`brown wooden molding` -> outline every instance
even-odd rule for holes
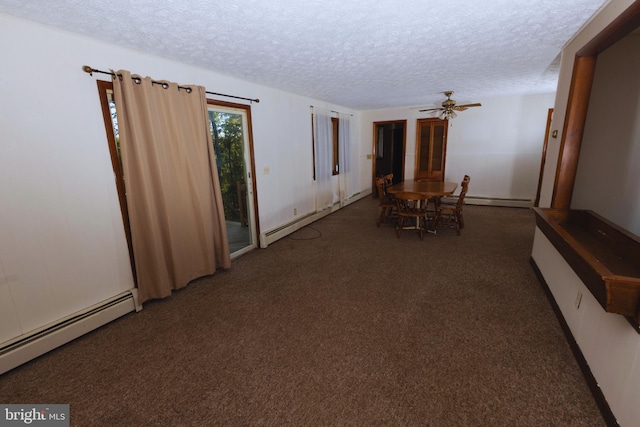
[[[564,130],[560,150],[552,199],[551,207],[559,209],[568,209],[570,205],[577,171],[580,151],[587,114],[597,56],[582,57],[576,56],[565,117]]]
[[[535,207],[538,207],[540,202],[541,190],[544,173],[545,164],[547,152],[548,144],[548,140],[550,132],[550,128],[553,115],[553,108],[550,108],[548,111],[543,144],[543,148],[540,169],[536,198],[534,204]]]
[[[637,0],[601,31],[581,48],[576,53],[565,118],[563,138],[561,143],[551,204],[551,208],[566,209],[570,207],[580,151],[597,57],[597,55],[636,29],[640,26],[640,0]]]
[[[633,31],[640,26],[640,1],[636,1],[630,6],[583,47],[577,51],[577,56],[595,56],[602,52]]]
[[[534,208],[537,226],[545,235],[585,285],[606,312],[619,314],[625,316],[639,334],[640,286],[640,266],[637,261],[640,257],[640,238],[593,212],[588,210],[566,210]]]

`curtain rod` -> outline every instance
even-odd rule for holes
[[[332,110],[328,110],[321,107],[316,107],[312,105],[309,105],[309,107],[313,109],[314,108],[321,108],[325,110],[325,111],[329,111],[333,113],[346,115],[353,116],[353,114],[347,113],[343,113],[338,111]]]
[[[90,67],[91,66],[84,65],[81,69],[90,75],[93,75],[94,72],[109,75],[115,77],[116,73],[104,71]],[[225,94],[206,91],[207,94],[220,96],[238,99],[259,103],[260,101],[258,98],[254,99]],[[190,92],[191,88],[180,86],[178,86],[178,89],[184,89]],[[166,85],[166,83],[151,80],[153,84],[159,84]],[[132,77],[133,80],[140,81],[140,77]]]

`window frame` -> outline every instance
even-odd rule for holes
[[[131,236],[130,220],[129,219],[124,178],[118,146],[114,132],[109,103],[109,93],[113,94],[113,85],[112,81],[96,80],[100,102],[110,155],[120,207],[128,248],[134,282],[137,284],[137,279],[134,254]]]
[[[339,119],[336,117],[331,117],[332,127],[332,147],[333,151],[332,174],[334,176],[339,175],[340,168],[339,147],[340,142],[339,139]],[[314,120],[314,115],[312,112],[311,117],[311,126],[312,156],[313,180],[316,181],[315,149],[315,143]]]
[[[339,119],[335,117],[331,117],[332,127],[332,134],[333,142],[332,140],[333,152],[333,164],[332,175],[339,175],[340,171],[339,144]]]

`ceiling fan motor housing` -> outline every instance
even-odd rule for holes
[[[443,100],[442,107],[446,109],[450,109],[454,107],[456,105],[456,101],[454,100],[448,99],[444,101]]]
[[[447,110],[451,109],[456,105],[456,101],[451,99],[451,95],[452,96],[454,92],[452,91],[447,91],[443,93],[447,96],[447,100],[443,101],[442,103],[442,107]]]

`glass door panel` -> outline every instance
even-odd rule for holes
[[[418,171],[421,176],[427,173],[429,169],[429,160],[431,148],[431,126],[425,126],[421,128],[421,132],[419,152],[419,162]]]
[[[416,166],[414,179],[444,180],[444,175],[446,152],[446,138],[447,122],[439,119],[419,119],[417,125],[417,134],[418,144],[416,144]]]
[[[257,246],[255,219],[253,204],[253,186],[251,176],[251,158],[248,140],[248,127],[246,113],[242,110],[210,105],[208,109],[211,131],[222,195],[230,250],[233,258]]]
[[[432,148],[431,163],[431,172],[442,172],[443,168],[443,162],[444,158],[443,154],[444,150],[444,126],[440,125],[436,125],[434,128],[434,143]]]

